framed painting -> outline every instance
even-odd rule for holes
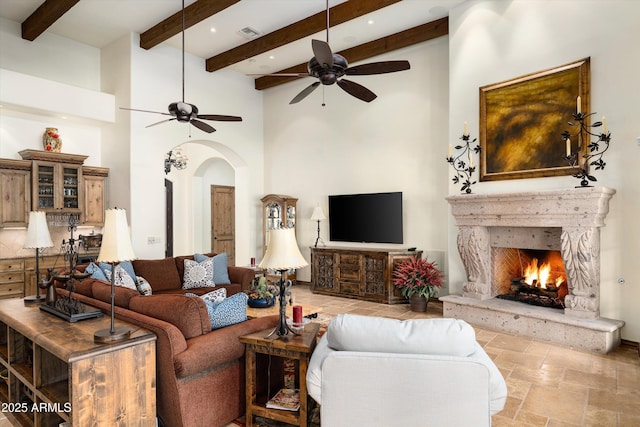
[[[572,121],[572,115],[577,112],[579,102],[582,113],[588,114],[590,110],[590,59],[586,58],[575,62],[480,88],[480,181],[485,181],[568,175],[575,174],[578,168],[570,166],[566,159],[566,142],[561,135],[564,130],[570,130],[568,122]],[[579,148],[578,140],[571,141],[572,153]],[[585,152],[587,143],[581,148]],[[579,161],[585,162],[580,154]]]

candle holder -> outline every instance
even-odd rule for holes
[[[460,191],[463,193],[470,194],[472,193],[471,186],[475,184],[478,181],[472,181],[472,176],[476,169],[472,162],[472,153],[478,154],[482,151],[480,147],[476,142],[478,138],[471,139],[469,134],[465,133],[459,138],[463,143],[454,147],[456,151],[461,149],[462,151],[454,157],[451,145],[449,155],[446,160],[452,167],[454,169],[455,175],[452,179],[454,184],[462,184]]]
[[[564,158],[571,166],[579,169],[572,176],[580,180],[580,185],[575,188],[591,187],[590,182],[597,182],[596,177],[590,174],[590,167],[593,166],[597,170],[603,170],[606,165],[603,159],[603,155],[609,148],[611,137],[611,133],[607,131],[602,122],[598,121],[590,125],[588,122],[588,118],[596,113],[585,114],[576,112],[573,116],[574,121],[568,122],[569,126],[577,126],[578,128],[575,135],[566,130],[562,133],[562,137],[567,144],[567,154]],[[578,145],[576,153],[571,151],[570,140],[573,136],[578,138]],[[604,126],[601,133],[592,132],[593,128]],[[584,143],[588,143],[585,148]],[[584,154],[580,155],[584,150]]]

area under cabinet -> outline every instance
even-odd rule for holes
[[[72,323],[65,321],[40,310],[37,304],[27,305],[20,299],[0,300],[0,404],[4,413],[14,425],[27,426],[57,426],[64,421],[73,426],[105,425],[156,426],[155,398],[156,394],[155,335],[148,330],[117,320],[115,325],[129,327],[132,332],[129,339],[111,345],[95,344],[93,338],[95,331],[109,327],[109,316]]]

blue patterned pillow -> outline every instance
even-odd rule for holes
[[[87,267],[84,272],[91,275],[90,277],[96,279],[106,281],[108,281],[106,276],[101,268],[93,262],[91,262]]]
[[[219,303],[215,303],[210,301],[204,300],[209,314],[212,330],[217,329],[239,323],[247,320],[247,316],[246,312],[247,308],[247,301],[248,297],[245,293],[241,292],[236,294],[235,294]]]
[[[120,266],[129,276],[134,283],[136,279],[136,275],[132,265],[131,261],[122,261],[124,262],[117,263],[116,266]],[[100,269],[107,275],[107,271],[111,272],[111,264],[109,263],[101,262],[99,265]]]
[[[228,273],[228,257],[226,253],[221,253],[213,257],[213,282],[219,285],[231,284],[230,279]],[[210,258],[204,255],[196,253],[194,256],[195,261],[200,262]]]
[[[200,262],[187,259],[184,260],[184,272],[182,289],[187,289],[207,287],[214,287],[215,283],[213,280],[213,259],[208,258],[207,260]]]
[[[219,303],[223,301],[226,297],[227,293],[225,288],[219,288],[221,289],[216,289],[212,291],[200,296],[203,300],[208,301],[215,303]]]

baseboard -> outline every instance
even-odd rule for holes
[[[311,283],[310,281],[306,281],[296,280],[296,285],[300,285],[309,286],[311,285]]]

